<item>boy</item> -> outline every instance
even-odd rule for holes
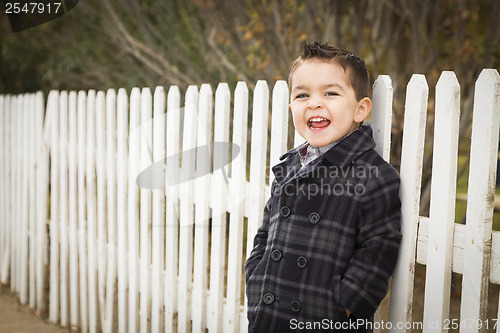
[[[309,331],[361,331],[363,325],[370,319],[387,292],[388,282],[396,263],[401,235],[400,224],[399,176],[396,171],[375,152],[371,127],[361,125],[371,110],[369,95],[369,78],[364,61],[347,51],[316,42],[304,45],[301,56],[292,63],[289,79],[291,94],[290,106],[295,127],[306,143],[284,154],[280,159],[284,161],[272,168],[275,178],[271,188],[271,197],[265,206],[263,222],[254,239],[254,247],[245,264],[248,304],[249,332],[266,333]]]

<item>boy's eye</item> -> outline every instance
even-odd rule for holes
[[[298,98],[303,98],[309,96],[307,94],[303,93],[299,94],[295,97]]]
[[[327,91],[326,96],[338,96],[339,94],[335,92],[328,92]]]

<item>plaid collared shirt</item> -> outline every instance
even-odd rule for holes
[[[311,162],[326,152],[335,145],[338,141],[334,142],[322,147],[317,147],[313,146],[308,143],[306,143],[302,146],[299,148],[298,152],[300,156],[300,162],[303,168],[306,164],[307,164]]]

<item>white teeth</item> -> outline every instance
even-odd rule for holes
[[[318,118],[313,118],[308,121],[314,122],[318,122],[328,120],[324,118],[320,118],[316,117]]]

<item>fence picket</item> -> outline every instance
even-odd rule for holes
[[[151,317],[151,332],[161,332],[163,321],[163,285],[161,282],[164,269],[163,260],[164,262],[164,252],[163,248],[165,228],[164,223],[164,211],[165,207],[164,198],[164,189],[155,189],[152,194],[153,198],[152,217],[152,274],[151,287],[153,291],[151,295],[152,310]],[[153,161],[156,163],[164,159],[165,145],[165,96],[163,87],[157,86],[154,94],[153,147]],[[153,181],[156,183],[163,180],[163,169],[160,169],[162,173],[158,175],[155,172]]]
[[[107,235],[104,239],[106,246],[106,254],[107,258],[106,263],[105,286],[104,301],[104,306],[101,310],[102,325],[104,332],[112,332],[113,328],[113,313],[116,276],[116,180],[116,101],[116,93],[114,89],[109,89],[106,94],[105,101],[106,105],[105,116],[105,138],[106,188],[106,213],[107,217],[106,224],[107,229],[106,231]]]
[[[51,195],[50,200],[51,204],[50,211],[50,276],[49,320],[53,323],[58,322],[59,316],[59,227],[59,149],[58,140],[59,124],[59,92],[55,91],[50,91],[48,98],[47,112],[51,115],[51,147],[50,151],[51,157],[50,167],[51,172],[50,179],[51,188],[50,193]]]
[[[280,162],[279,157],[287,151],[288,121],[288,99],[289,95],[287,83],[283,79],[276,82],[273,90],[272,103],[271,139],[270,148],[270,158],[269,169]],[[274,175],[270,170],[269,175],[269,184],[271,184],[274,179]]]
[[[255,86],[252,115],[251,144],[250,171],[250,178],[247,192],[249,196],[248,200],[253,208],[247,212],[248,219],[247,232],[246,257],[248,258],[253,248],[253,241],[259,227],[262,224],[263,210],[265,202],[265,190],[264,192],[266,162],[267,142],[268,115],[269,95],[269,90],[266,81],[259,80]],[[245,296],[244,312],[247,313],[247,300]],[[246,317],[242,324],[249,325]]]
[[[209,84],[203,84],[200,89],[200,94],[198,104],[199,112],[198,110],[197,126],[198,132],[197,136],[196,171],[197,177],[195,181],[195,188],[197,189],[194,194],[195,206],[195,231],[194,254],[193,284],[192,305],[192,332],[205,332],[207,312],[207,303],[208,257],[210,206],[210,180],[209,173],[211,170],[211,154],[213,151],[210,146],[212,139],[212,115],[213,111],[212,104],[212,90]]]
[[[2,154],[2,188],[1,197],[2,195],[0,206],[2,210],[1,214],[2,218],[2,232],[1,236],[3,240],[2,246],[0,248],[2,252],[0,255],[0,282],[3,284],[7,283],[8,271],[10,256],[11,237],[10,236],[10,225],[8,221],[11,221],[11,209],[10,204],[12,189],[10,184],[12,179],[10,166],[13,159],[10,142],[11,142],[11,130],[12,126],[10,121],[12,112],[10,105],[11,98],[9,95],[5,96],[2,95],[0,103],[2,117],[1,121],[2,125],[2,134],[0,134],[3,138],[2,151],[0,154]]]
[[[37,141],[36,174],[36,210],[37,214],[36,219],[36,274],[36,294],[37,314],[41,316],[45,316],[46,306],[45,269],[48,263],[47,249],[47,229],[48,221],[47,217],[49,190],[49,153],[48,148],[50,143],[46,141],[44,135],[48,133],[49,120],[45,117],[44,100],[42,92],[37,92],[35,97],[36,121],[36,129],[35,127]]]
[[[389,163],[390,158],[391,138],[392,116],[392,106],[393,94],[392,81],[388,75],[380,75],[375,81],[373,89],[373,107],[371,119],[371,124],[373,131],[373,137],[376,144],[375,150]]]
[[[78,270],[78,237],[77,222],[78,216],[77,181],[77,155],[78,151],[77,140],[77,92],[71,91],[68,97],[68,123],[69,127],[68,138],[68,203],[68,233],[69,267],[69,324],[73,327],[78,327],[79,323],[79,306],[78,287],[79,283]]]
[[[139,286],[139,278],[138,273],[140,268],[139,263],[139,212],[138,208],[139,202],[139,189],[136,183],[136,178],[139,172],[140,152],[140,140],[141,94],[139,88],[133,88],[131,92],[130,101],[130,130],[129,143],[128,174],[128,221],[127,225],[128,231],[128,248],[129,252],[128,260],[129,288],[128,301],[129,299],[128,316],[129,322],[128,324],[129,332],[136,332],[139,328],[139,311],[137,311],[138,306]]]
[[[87,131],[86,170],[87,206],[87,230],[88,236],[87,240],[88,248],[88,286],[89,296],[88,301],[89,323],[89,333],[97,332],[99,328],[98,314],[98,276],[97,270],[98,260],[96,246],[98,241],[97,236],[97,192],[96,153],[96,90],[89,90],[87,97]]]
[[[117,103],[117,180],[117,223],[116,227],[117,233],[117,268],[118,310],[118,332],[123,333],[127,332],[127,306],[128,270],[127,255],[128,251],[127,244],[127,233],[128,217],[127,213],[128,163],[128,136],[129,132],[128,125],[128,98],[125,89],[122,88],[118,90]]]
[[[225,168],[228,163],[228,148],[223,144],[229,141],[229,123],[230,93],[227,83],[220,83],[217,88],[215,96],[214,142],[221,143],[214,146],[213,157],[213,171],[214,175],[211,186],[212,220],[212,225],[210,273],[210,294],[208,310],[207,325],[210,332],[222,332],[222,322],[223,304],[222,300],[224,293],[224,282],[226,231],[227,215],[226,217],[227,201],[227,177]]]
[[[176,328],[176,321],[175,317],[178,308],[177,303],[178,299],[177,295],[178,283],[177,279],[178,273],[178,232],[179,228],[178,195],[178,186],[170,186],[170,180],[174,179],[178,179],[178,173],[180,146],[180,92],[178,86],[170,86],[167,98],[167,120],[166,153],[167,158],[165,174],[166,212],[166,223],[165,276],[164,301],[165,299],[165,333],[174,332]]]
[[[424,316],[424,332],[444,332],[444,320],[449,316],[449,309],[451,281],[452,248],[455,205],[458,146],[458,125],[460,110],[460,88],[454,72],[443,72],[436,86],[436,103],[434,139],[432,185],[431,191],[429,236],[428,247],[428,259],[425,287]]]
[[[79,91],[77,97],[77,142],[78,146],[77,151],[77,163],[78,167],[77,174],[78,218],[78,252],[79,274],[79,286],[80,290],[79,298],[80,302],[79,307],[80,311],[79,316],[80,324],[82,333],[88,333],[88,257],[87,248],[87,218],[86,211],[87,207],[85,179],[86,167],[86,156],[87,124],[86,114],[87,104],[87,97],[85,91]]]
[[[234,146],[231,154],[233,159],[231,172],[232,186],[229,191],[228,202],[230,212],[229,231],[228,258],[227,299],[227,306],[224,315],[224,320],[223,331],[229,333],[239,331],[241,300],[241,281],[243,246],[244,204],[244,200],[246,177],[246,157],[248,110],[248,89],[245,83],[240,81],[237,85],[235,91],[234,103],[233,134],[232,143],[238,146],[240,150],[235,158],[236,151]]]
[[[0,282],[2,282],[4,257],[7,252],[6,247],[8,241],[7,226],[8,226],[7,205],[6,201],[7,197],[7,188],[6,184],[8,179],[6,171],[7,159],[7,149],[6,142],[8,134],[7,133],[8,126],[7,121],[7,113],[9,109],[5,104],[8,96],[0,95],[0,182],[4,185],[0,187],[0,264]]]
[[[100,324],[102,329],[106,328],[105,320],[106,292],[107,255],[103,255],[107,253],[106,247],[107,239],[106,196],[106,127],[106,114],[105,105],[106,107],[105,94],[103,91],[98,91],[96,98],[96,169],[97,191],[97,244],[98,254],[97,258],[98,284],[98,297],[100,317]]]
[[[140,209],[139,213],[140,217],[140,284],[140,331],[145,332],[149,331],[149,322],[151,309],[150,304],[151,290],[150,286],[151,274],[150,270],[151,252],[151,190],[146,188],[140,188]],[[152,101],[151,89],[147,88],[143,88],[141,95],[141,102],[140,125],[141,130],[140,151],[140,170],[142,171],[149,167],[152,161]]]
[[[29,101],[28,120],[29,124],[26,127],[28,131],[28,148],[27,150],[28,158],[28,224],[27,241],[29,242],[28,249],[28,255],[27,262],[29,262],[28,269],[28,275],[29,283],[28,287],[29,299],[29,304],[30,308],[36,308],[36,235],[36,208],[36,187],[35,166],[37,155],[37,142],[39,142],[36,131],[36,123],[37,117],[35,107],[35,94],[29,94]]]
[[[29,100],[29,94],[23,94],[22,99],[20,119],[20,164],[21,168],[20,175],[20,199],[19,206],[21,210],[19,223],[20,225],[18,229],[19,250],[18,265],[19,283],[18,287],[20,303],[25,306],[28,302],[28,229],[28,207],[28,180],[29,148],[28,144],[29,140],[28,126]]]
[[[196,146],[197,135],[196,131],[197,117],[198,91],[196,86],[192,85],[186,90],[182,142],[182,166],[180,172],[180,178],[186,181],[180,184],[180,191],[179,195],[180,201],[180,213],[179,217],[180,221],[179,250],[179,283],[178,306],[178,332],[187,332],[189,329],[189,323],[191,311],[191,306],[190,301],[192,284],[193,250],[193,235],[194,215],[193,206],[194,202],[193,193],[193,185],[192,180],[194,176],[195,166],[195,161],[194,150]]]
[[[476,83],[474,102],[471,148],[466,219],[466,234],[464,252],[464,268],[462,284],[462,297],[470,301],[462,303],[460,319],[468,321],[475,320],[486,322],[488,299],[489,278],[490,274],[491,237],[496,171],[498,156],[499,118],[500,96],[500,76],[496,70],[483,70]],[[461,328],[460,332],[471,332],[486,331],[478,325],[467,325]]]
[[[428,94],[428,86],[424,75],[414,74],[407,87],[404,121],[400,177],[401,181],[400,189],[401,209],[401,228],[402,238],[399,259],[392,279],[391,288],[390,315],[389,321],[394,324],[412,322],[413,285],[415,268],[415,253],[420,201],[422,171],[427,108]],[[408,330],[400,330],[404,332]]]

